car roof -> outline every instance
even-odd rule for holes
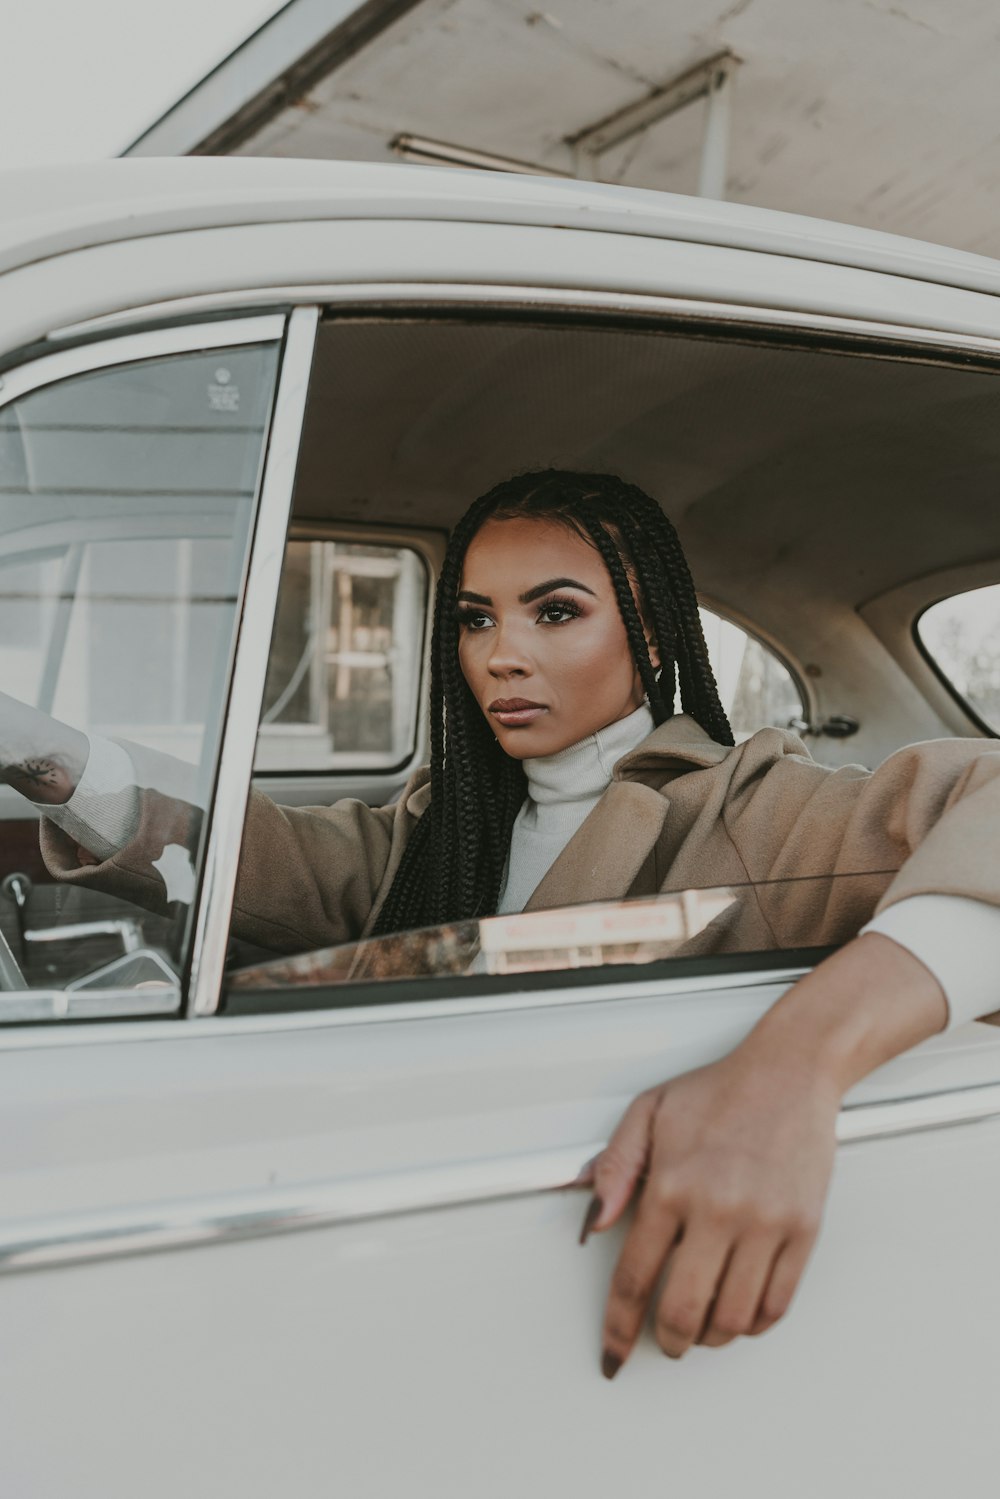
[[[398,164],[330,161],[192,157],[171,159],[139,158],[1,172],[0,272],[94,245],[159,234],[243,224],[359,218],[382,218],[512,224],[596,230],[750,250],[887,273],[979,292],[1000,293],[1000,261],[880,232],[768,209],[578,180]]]

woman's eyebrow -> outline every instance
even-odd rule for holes
[[[519,595],[519,603],[527,604],[559,588],[571,587],[585,592],[596,597],[593,590],[581,582],[568,577],[557,577],[544,582]],[[493,601],[491,597],[467,590],[463,590],[457,593],[457,601],[487,606],[492,606]]]
[[[519,602],[527,604],[556,589],[570,587],[586,592],[592,596],[596,596],[593,590],[583,583],[568,577],[559,577],[548,580],[519,595]]]

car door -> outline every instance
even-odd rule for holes
[[[1000,1032],[978,1024],[925,1044],[866,1082],[848,1099],[825,1233],[789,1320],[765,1338],[667,1363],[647,1337],[612,1387],[599,1374],[601,1306],[620,1236],[576,1244],[586,1198],[570,1184],[637,1090],[725,1053],[803,969],[804,955],[784,954],[561,982],[549,976],[446,987],[434,980],[341,993],[220,995],[239,832],[259,711],[311,342],[309,315],[293,317],[280,373],[251,559],[228,628],[241,621],[221,750],[198,765],[216,789],[193,861],[200,888],[181,947],[165,948],[190,1017],[11,1027],[1,1034],[0,1305],[5,1344],[0,1400],[6,1432],[0,1472],[18,1495],[326,1492],[464,1495],[720,1492],[731,1486],[781,1493],[990,1491],[992,1317],[1000,1308],[991,1270],[1000,1215],[991,1186],[1000,1136]],[[45,995],[49,1014],[82,1014],[64,988]]]

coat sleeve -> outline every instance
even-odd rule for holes
[[[258,792],[251,793],[238,872],[232,931],[239,938],[282,952],[302,951],[353,940],[364,933],[381,890],[394,871],[415,815],[407,809],[408,793],[419,785],[424,772],[417,772],[398,806],[372,809],[360,801],[346,798],[329,807],[282,808]],[[194,887],[192,856],[198,844],[202,814],[198,806],[149,788],[141,790],[139,825],[131,842],[106,860],[81,864],[79,849],[67,835],[47,819],[42,822],[41,850],[49,871],[59,879],[114,895],[165,914]]]
[[[776,887],[770,909],[797,913],[798,940],[841,941],[874,913],[916,894],[941,894],[966,897],[1000,907],[1000,751],[982,740],[950,739],[911,745],[891,755],[874,773],[856,765],[833,770],[818,765],[804,753],[788,753],[788,738],[774,730],[753,737],[763,742],[743,756],[732,780],[724,821],[752,882],[788,882],[782,894]]]

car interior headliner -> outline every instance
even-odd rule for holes
[[[1000,554],[1000,506],[995,502],[1000,461],[999,387],[992,370],[963,368],[928,357],[878,357],[666,330],[381,317],[327,321],[318,344],[295,499],[297,518],[446,531],[474,498],[507,474],[548,466],[619,472],[655,496],[681,532],[701,592],[767,626],[768,595],[797,608],[852,609],[913,578]]]

